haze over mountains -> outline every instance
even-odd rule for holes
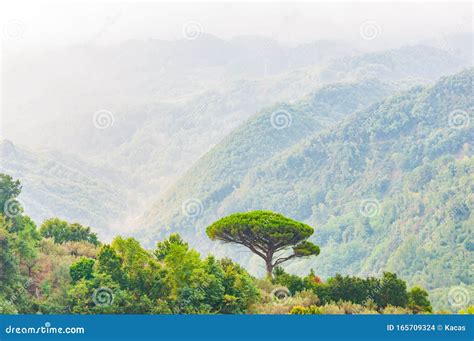
[[[0,170],[22,180],[24,206],[37,223],[54,215],[91,226],[105,238],[125,230],[151,245],[171,233],[178,232],[200,252],[228,256],[229,249],[209,241],[203,230],[212,221],[233,212],[268,208],[316,227],[315,240],[323,249],[314,263],[297,263],[288,269],[298,273],[312,267],[323,277],[339,272],[351,274],[372,274],[388,268],[403,275],[409,282],[440,292],[450,285],[469,282],[466,257],[472,257],[472,156],[472,69],[471,40],[452,35],[441,47],[414,45],[370,53],[343,41],[323,41],[290,47],[259,37],[248,36],[225,40],[206,34],[195,40],[161,41],[131,41],[109,46],[91,44],[45,51],[5,61],[3,119],[4,135],[9,139],[0,143]],[[258,273],[259,265],[236,249],[231,256]],[[449,270],[457,274],[446,281],[442,273]]]
[[[474,184],[472,142],[474,138],[474,128],[469,125],[472,115],[474,69],[444,79],[432,86],[416,87],[387,98],[339,121],[337,128],[323,130],[325,125],[316,123],[325,103],[316,101],[326,95],[338,99],[337,92],[344,93],[345,104],[351,103],[351,91],[355,86],[332,87],[333,92],[324,89],[304,104],[283,107],[293,121],[281,130],[271,126],[271,110],[262,113],[231,135],[199,161],[161,200],[145,217],[143,225],[152,227],[136,233],[143,239],[178,232],[200,250],[219,255],[230,254],[229,246],[217,245],[208,240],[204,230],[212,221],[232,213],[260,209],[275,210],[316,227],[314,241],[326,250],[316,260],[302,261],[291,266],[294,271],[313,268],[324,277],[339,271],[354,274],[374,274],[386,269],[402,274],[411,283],[420,284],[432,290],[462,283],[470,284],[470,262],[472,258],[473,194]],[[256,271],[255,262],[234,247],[234,258]],[[325,124],[331,117],[337,122],[338,116],[334,112],[322,118]],[[353,99],[360,99],[359,93],[353,91]],[[445,271],[453,274],[447,280]],[[333,103],[332,108],[345,106]]]
[[[381,81],[394,82],[400,87],[434,80],[443,75],[459,71],[468,61],[448,51],[424,46],[414,46],[383,52],[364,54],[348,44],[341,42],[324,41],[292,47],[284,47],[271,40],[255,37],[241,37],[226,41],[207,34],[196,40],[184,40],[172,42],[152,40],[147,42],[133,41],[110,47],[87,45],[43,52],[5,61],[4,81],[6,85],[3,121],[5,136],[15,143],[44,148],[59,149],[64,153],[80,154],[82,158],[101,166],[125,171],[136,182],[135,192],[147,197],[159,195],[214,145],[256,112],[275,103],[299,100],[326,84],[346,82],[375,78]],[[105,129],[95,129],[98,123],[94,119],[96,113],[105,113]]]

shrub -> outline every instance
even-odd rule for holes
[[[300,315],[307,314],[322,314],[322,309],[319,307],[313,305],[308,307],[299,306],[295,306],[291,309],[290,314]]]
[[[323,315],[324,314],[345,314],[345,311],[340,307],[336,304],[331,303],[329,304],[325,304],[325,305],[321,307]]]
[[[464,309],[459,311],[459,314],[468,314],[473,315],[474,313],[474,305],[471,305],[467,307],[468,308],[464,310]]]
[[[293,296],[288,297],[280,300],[272,296],[272,294],[265,291],[261,291],[261,299],[260,303],[255,304],[251,307],[250,312],[257,314],[289,314],[292,308],[297,306],[304,307],[314,306],[318,304],[319,300],[317,296],[312,292],[307,290],[303,290],[305,291],[300,292]],[[283,287],[277,286],[273,286],[272,291]],[[267,288],[267,290],[271,288]]]
[[[342,301],[338,303],[338,306],[343,310],[345,314],[358,314],[362,312],[365,309],[364,306],[357,304],[355,304],[349,301]]]
[[[410,309],[399,307],[394,306],[390,305],[388,305],[383,309],[382,313],[385,314],[412,314],[412,312]]]

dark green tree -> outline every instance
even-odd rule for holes
[[[330,293],[332,300],[337,301],[341,300],[346,301],[350,301],[357,304],[362,304],[368,296],[368,286],[366,280],[358,277],[347,276],[343,276],[337,273],[336,276],[327,280],[327,282],[330,288]]]
[[[76,282],[80,280],[80,279],[84,279],[88,280],[93,278],[93,269],[95,262],[93,259],[82,257],[80,260],[74,263],[70,266],[70,275],[72,279],[73,282]]]
[[[6,174],[0,173],[0,213],[5,214],[6,205],[8,201],[15,200],[21,192],[22,187],[19,180],[15,180],[10,176]]]
[[[430,302],[428,299],[428,292],[425,290],[417,286],[415,286],[409,291],[408,296],[408,306],[414,313],[427,312],[432,312],[432,307]]]
[[[72,241],[84,241],[97,246],[100,244],[96,234],[91,232],[91,230],[89,227],[85,227],[77,223],[69,224],[69,223],[58,218],[54,218],[47,220],[41,225],[40,230],[41,235],[45,238],[52,238],[56,244],[61,244]]]
[[[14,240],[13,236],[8,232],[8,228],[11,226],[10,224],[3,215],[0,215],[0,293],[8,293],[10,288],[17,282],[19,281],[19,263],[16,257],[15,257]]]
[[[306,240],[315,232],[313,228],[303,223],[295,221],[284,216],[270,211],[253,211],[245,213],[236,213],[219,220],[207,227],[207,234],[213,240],[218,240],[228,243],[232,243],[242,245],[249,249],[264,260],[266,265],[267,275],[271,277],[273,272],[273,268],[293,258],[305,257],[319,254],[320,250],[318,246]],[[292,247],[291,254],[286,253]]]
[[[273,272],[274,278],[274,283],[276,283],[286,287],[291,293],[293,295],[298,292],[308,289],[304,279],[298,276],[286,273],[282,267],[276,267]]]
[[[98,272],[104,273],[110,275],[113,280],[121,285],[122,287],[126,285],[126,279],[125,275],[122,270],[122,265],[123,261],[118,255],[113,248],[109,245],[103,245],[99,251],[97,256],[98,264],[97,268]]]
[[[407,291],[406,284],[403,280],[399,279],[396,274],[388,272],[384,272],[382,278],[372,283],[376,284],[369,289],[370,296],[374,298],[374,300],[379,308],[384,308],[389,305],[400,307],[406,307],[408,302],[408,295]]]
[[[156,249],[154,253],[155,257],[159,260],[164,260],[166,256],[172,252],[173,246],[173,245],[177,246],[181,246],[186,249],[188,249],[188,244],[182,240],[181,236],[178,234],[171,234],[167,239],[161,242],[158,242],[157,245]]]

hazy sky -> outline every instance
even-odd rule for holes
[[[187,30],[195,30],[225,38],[248,34],[259,34],[274,38],[282,42],[305,42],[321,39],[361,40],[360,29],[377,30],[377,38],[370,42],[374,45],[381,42],[392,45],[403,43],[414,43],[433,37],[438,37],[457,32],[472,31],[472,2],[458,3],[449,2],[397,3],[392,2],[376,3],[343,3],[339,2],[321,3],[168,3],[144,2],[100,2],[84,1],[80,3],[64,0],[60,4],[37,0],[32,2],[10,1],[3,1],[1,11],[4,47],[11,49],[23,49],[24,47],[82,43],[91,41],[99,43],[111,43],[134,38],[143,39],[181,39]]]

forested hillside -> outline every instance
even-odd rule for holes
[[[45,150],[35,151],[17,146],[9,140],[0,141],[0,173],[4,172],[22,180],[25,189],[20,198],[23,206],[27,208],[30,216],[34,221],[39,222],[52,216],[57,216],[90,225],[97,226],[97,230],[103,236],[111,236],[108,227],[122,223],[129,206],[138,207],[131,201],[125,201],[124,198],[129,197],[128,193],[135,185],[133,181],[121,172],[105,167],[94,166],[74,156],[51,150]]]
[[[351,113],[381,99],[394,91],[394,86],[386,84],[373,80],[369,80],[358,83],[345,83],[326,86],[296,104],[287,104],[281,103],[263,110],[230,134],[210,152],[205,155],[180,181],[178,188],[174,188],[155,205],[155,209],[161,209],[160,219],[171,222],[164,231],[157,231],[165,234],[177,227],[191,222],[180,210],[171,212],[171,216],[162,215],[168,213],[165,208],[176,208],[187,199],[192,198],[193,191],[198,191],[200,204],[208,206],[216,202],[220,202],[237,189],[248,172],[258,164],[268,160],[274,155],[319,131],[335,125],[340,120]],[[150,214],[153,220],[153,211]]]
[[[337,275],[323,282],[312,270],[304,278],[286,273],[281,267],[276,267],[261,279],[254,278],[241,266],[227,258],[217,259],[211,255],[203,258],[176,233],[159,242],[151,249],[144,249],[136,239],[116,236],[110,244],[102,244],[93,230],[78,223],[72,223],[56,218],[47,219],[38,227],[28,216],[18,199],[22,186],[19,181],[6,174],[0,174],[0,314],[238,314],[416,314],[433,312],[427,291],[419,287],[408,288],[406,282],[393,273],[385,272],[379,277],[362,278]],[[211,238],[229,228],[239,235],[258,235],[268,242],[268,246],[279,245],[285,248],[294,246],[295,258],[317,257],[320,248],[306,240],[314,231],[312,227],[270,211],[255,211],[231,216],[208,227],[208,232]],[[462,301],[463,309],[459,313],[472,313],[473,307],[468,307],[468,302]],[[277,258],[274,265],[290,259]],[[228,223],[242,226],[236,229]],[[282,228],[291,233],[281,234]],[[300,235],[296,239],[291,234]]]
[[[228,144],[230,150],[220,151],[218,146],[202,160],[209,170],[207,174],[196,173],[194,180],[192,170],[167,196],[174,206],[157,206],[155,212],[148,215],[147,220],[154,228],[139,235],[166,234],[167,228],[193,238],[193,245],[203,251],[223,252],[205,241],[203,228],[212,220],[230,213],[255,209],[271,209],[312,224],[317,229],[313,239],[329,252],[310,262],[302,261],[292,266],[293,271],[314,267],[325,277],[343,269],[345,273],[372,274],[388,268],[404,274],[411,284],[421,284],[431,290],[462,284],[472,284],[468,265],[472,259],[472,203],[473,175],[472,142],[474,138],[474,130],[470,123],[474,98],[472,94],[473,69],[444,78],[432,86],[414,88],[389,98],[354,114],[335,129],[318,134],[304,140],[266,161],[255,161],[252,152],[246,163],[254,165],[242,180],[234,183],[229,176],[219,175],[219,168],[211,165],[226,162],[239,170],[240,159],[235,166],[229,156],[247,154],[247,149],[240,151],[237,147],[251,140],[254,148],[265,146],[265,136],[250,129],[240,135],[241,144]],[[296,124],[274,132],[281,133],[278,143],[292,136],[292,129],[301,130]],[[248,256],[235,252],[234,259],[248,260]],[[436,303],[442,306],[448,304],[445,299]],[[299,112],[292,115],[294,121],[298,119]]]
[[[152,173],[154,178],[144,181],[143,191],[148,191],[147,195],[160,195],[182,175],[205,153],[262,108],[270,107],[280,102],[298,102],[327,84],[347,82],[353,83],[370,79],[391,83],[399,89],[431,81],[443,75],[459,71],[467,62],[443,50],[422,46],[414,46],[388,51],[351,56],[341,59],[335,54],[332,59],[326,58],[315,58],[312,64],[295,64],[291,56],[285,69],[277,75],[270,72],[251,77],[241,72],[242,79],[224,77],[184,96],[159,99],[157,94],[147,96],[124,110],[117,108],[116,121],[127,122],[126,129],[117,126],[106,132],[96,132],[87,143],[92,143],[94,148],[99,151],[100,159],[128,172],[138,180],[146,179],[148,174]],[[317,47],[304,45],[299,48],[311,57]],[[279,58],[278,54],[267,60],[270,64]],[[268,59],[262,59],[262,71],[265,69],[263,62]],[[254,44],[243,44],[249,48]],[[216,72],[208,70],[206,75]],[[362,94],[371,98],[372,94]],[[331,48],[326,52],[331,55]],[[252,56],[256,61],[260,58]],[[280,59],[275,63],[283,63]],[[100,144],[108,142],[106,146]]]
[[[264,39],[245,37],[228,42],[204,35],[199,43],[192,41],[167,42],[161,41],[132,41],[113,47],[99,47],[92,44],[59,51],[45,51],[41,54],[6,60],[7,70],[5,77],[6,89],[3,120],[6,134],[17,145],[42,145],[67,154],[70,161],[78,152],[81,156],[81,169],[102,170],[89,175],[107,179],[117,190],[131,183],[131,190],[122,193],[120,213],[117,217],[112,198],[108,204],[99,203],[87,210],[74,208],[58,211],[58,202],[65,202],[66,198],[56,198],[57,186],[76,186],[69,176],[62,177],[58,185],[43,186],[36,180],[22,192],[26,203],[33,205],[31,215],[39,220],[51,214],[86,222],[102,231],[123,230],[114,221],[131,221],[166,192],[199,158],[224,139],[229,140],[227,135],[264,108],[277,108],[280,102],[298,102],[328,84],[356,83],[376,79],[396,90],[431,81],[440,76],[461,69],[468,61],[444,50],[423,46],[415,46],[374,53],[362,54],[338,42],[318,42],[287,49]],[[372,88],[360,88],[360,106],[388,93],[380,89],[371,94]],[[1,163],[4,171],[27,181],[9,159]],[[356,108],[341,97],[334,97],[331,101],[339,101],[348,108]],[[212,54],[223,49],[234,51],[217,58]],[[329,103],[322,111],[339,111]],[[24,160],[24,167],[34,169],[34,164]],[[18,121],[23,122],[19,131],[12,129]],[[318,118],[319,124],[326,127],[329,121]],[[305,136],[315,127],[303,127]],[[110,169],[120,173],[120,177],[110,175]],[[287,142],[282,142],[278,149],[288,147]],[[102,209],[105,204],[110,208],[109,213]],[[429,59],[429,68],[421,61]],[[293,134],[295,141],[303,137]],[[296,120],[293,127],[302,126]],[[122,210],[125,201],[129,209]],[[337,115],[328,119],[334,122]],[[35,91],[39,85],[42,92]],[[283,135],[289,130],[280,130]]]

